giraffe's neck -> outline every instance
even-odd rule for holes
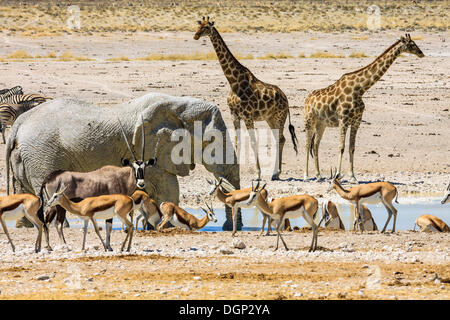
[[[367,66],[354,73],[358,77],[362,76],[365,79],[362,81],[358,81],[354,84],[360,86],[363,93],[364,92],[371,88],[384,74],[392,64],[395,60],[402,52],[402,42],[399,40],[386,50],[377,58],[373,62]]]
[[[219,33],[216,28],[213,27],[211,31],[210,38],[219,61],[225,75],[230,85],[238,81],[239,76],[244,73],[248,73],[248,69],[243,66],[233,55],[225,43],[223,39]]]

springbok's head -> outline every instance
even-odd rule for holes
[[[449,185],[448,184],[447,189],[443,198],[441,201],[441,204],[444,204],[450,202],[450,182]]]
[[[142,126],[142,155],[140,160],[138,160],[133,150],[130,145],[126,135],[123,127],[119,119],[118,120],[121,130],[122,134],[133,159],[133,161],[127,158],[122,158],[121,160],[122,166],[127,166],[131,167],[134,171],[134,175],[136,180],[136,184],[137,188],[141,189],[145,189],[145,168],[149,166],[155,166],[157,161],[156,156],[154,159],[150,159],[146,161],[144,160],[145,152],[145,137],[144,120],[141,114]]]
[[[215,223],[217,222],[217,218],[215,216],[214,211],[212,207],[213,206],[209,206],[205,201],[204,205],[205,204],[208,210],[207,210],[202,207],[200,208],[206,213],[208,220],[209,221],[213,221]]]
[[[328,192],[331,191],[336,183],[339,184],[340,175],[337,171],[337,169],[335,169],[334,173],[333,171],[332,167],[330,170],[330,179],[329,186],[327,190]]]
[[[201,37],[204,36],[209,36],[214,25],[214,22],[210,22],[209,19],[209,15],[206,20],[204,17],[203,17],[201,21],[197,21],[197,22],[199,25],[198,29],[194,36],[194,39],[197,40]]]
[[[406,34],[406,35],[401,37],[400,40],[401,40],[403,44],[402,49],[403,51],[409,53],[414,54],[421,58],[425,56],[424,55],[423,53],[413,40],[411,39],[410,34]]]
[[[261,192],[265,189],[266,185],[266,183],[261,187],[259,187],[260,183],[259,179],[256,184],[255,186],[254,181],[252,181],[252,185],[251,192],[250,192],[248,200],[244,203],[249,206],[254,205],[256,205],[256,201],[258,198]]]
[[[63,194],[67,188],[68,187],[64,185],[60,179],[58,183],[58,184],[52,196],[49,195],[46,185],[44,188],[44,190],[46,194],[48,200],[47,201],[47,206],[50,208],[58,204]]]
[[[220,186],[223,181],[223,178],[221,178],[217,181],[218,180],[211,180],[207,178],[206,180],[211,186],[211,190],[209,191],[209,195],[212,195]]]

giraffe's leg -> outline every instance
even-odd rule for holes
[[[278,143],[278,147],[277,154],[275,158],[276,159],[272,176],[271,180],[278,180],[281,172],[282,166],[282,158],[284,145],[286,141],[283,133],[284,129],[284,124],[286,120],[286,116],[281,118],[281,120],[277,121],[269,119],[266,121],[271,129],[274,138]]]
[[[236,116],[233,121],[233,125],[235,130],[235,137],[234,146],[236,154],[236,158],[239,164],[240,160],[240,149],[241,137],[240,120]]]
[[[352,125],[351,128],[350,132],[349,151],[350,170],[351,172],[351,181],[354,183],[358,183],[358,181],[355,176],[354,171],[354,157],[355,145],[357,130],[358,132],[359,125]]]
[[[342,161],[342,159],[345,147],[345,140],[347,129],[347,125],[343,124],[340,124],[340,135],[339,152],[339,156],[338,169],[337,174],[339,175],[341,171]]]
[[[249,135],[250,139],[250,143],[255,157],[256,166],[257,174],[257,180],[261,180],[261,172],[259,160],[258,149],[258,143],[256,137],[256,132],[254,128],[254,123],[250,121],[246,121],[246,125]]]
[[[320,173],[318,152],[321,139],[322,139],[325,128],[325,126],[323,125],[316,125],[314,143],[312,147],[313,149],[314,161],[315,163],[316,177],[318,181],[322,180],[322,177]]]
[[[305,120],[305,131],[306,135],[305,146],[305,153],[306,159],[304,176],[304,180],[307,180],[309,172],[308,173],[309,165],[309,158],[311,145],[313,133],[313,127],[309,120]]]

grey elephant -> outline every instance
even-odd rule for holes
[[[195,167],[195,163],[200,163],[217,178],[223,177],[229,181],[238,189],[240,188],[239,166],[233,148],[230,162],[212,163],[195,157],[195,152],[192,152],[190,161],[175,163],[171,159],[172,149],[180,143],[170,139],[174,130],[183,129],[191,135],[189,137],[193,151],[194,146],[201,146],[201,150],[208,149],[212,142],[201,140],[199,135],[207,135],[213,132],[219,132],[227,139],[227,129],[217,106],[203,100],[190,97],[176,97],[158,93],[150,93],[125,103],[106,107],[100,107],[76,99],[64,98],[55,99],[44,103],[18,117],[11,129],[6,146],[7,179],[7,193],[9,193],[10,166],[12,171],[14,192],[28,192],[39,194],[42,182],[51,173],[57,170],[67,170],[85,172],[95,170],[106,165],[121,166],[121,158],[129,157],[129,151],[124,141],[118,119],[122,124],[128,139],[136,146],[141,146],[141,113],[143,117],[145,129],[145,159],[158,158],[157,165],[146,170],[145,181],[147,191],[157,203],[164,201],[179,202],[179,188],[177,176],[187,176]],[[232,230],[231,210],[226,208],[226,221],[222,229]],[[230,153],[229,144],[222,143],[223,154]],[[241,217],[238,226],[242,227]]]

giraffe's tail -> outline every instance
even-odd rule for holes
[[[312,158],[314,158],[313,152],[313,148],[315,137],[315,132],[312,136],[309,148],[309,151]]]
[[[289,119],[289,126],[288,126],[292,141],[296,155],[298,155],[298,149],[297,144],[298,146],[298,141],[296,135],[294,126],[291,124],[290,111],[288,111]]]

